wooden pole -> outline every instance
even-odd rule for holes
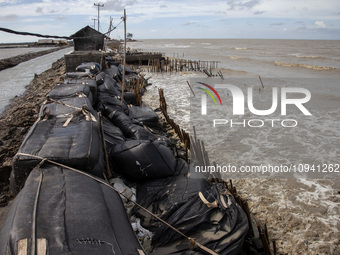
[[[121,105],[123,105],[124,96],[125,84],[125,74],[126,58],[126,11],[124,8],[124,15],[123,19],[124,23],[124,50],[123,67],[123,77],[122,88]]]

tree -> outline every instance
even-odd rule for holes
[[[132,40],[133,34],[131,33],[127,33],[126,38],[127,36],[127,40]]]

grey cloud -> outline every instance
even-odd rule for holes
[[[256,15],[259,15],[265,13],[265,11],[257,11],[252,14]]]
[[[116,0],[112,1],[112,0],[110,1],[106,1],[108,2],[104,3],[104,9],[107,10],[122,11],[125,7],[134,5],[137,1],[138,0]]]
[[[38,7],[35,12],[37,13],[41,13],[42,15],[43,11],[43,8],[42,7]]]
[[[159,8],[167,8],[168,6],[164,4],[159,6],[161,7]]]
[[[190,21],[185,23],[182,25],[187,26],[192,25],[198,23],[195,21]]]
[[[262,0],[250,0],[246,1],[240,0],[228,0],[227,5],[228,3],[229,9],[230,10],[238,10],[251,9],[258,5],[261,1]]]
[[[271,26],[281,26],[287,24],[282,22],[277,22],[275,23],[270,23]]]
[[[64,16],[59,16],[54,19],[56,20],[64,20],[68,19]]]
[[[0,15],[1,19],[1,20],[10,21],[17,20],[18,18],[19,17],[15,14],[9,14],[1,17]]]

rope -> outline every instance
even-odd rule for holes
[[[24,32],[17,31],[6,28],[0,27],[0,31],[1,31],[5,32],[19,35],[23,35],[34,36],[44,38],[52,38],[65,39],[69,40],[76,39],[94,39],[94,37],[93,36],[77,37],[64,36],[48,35],[44,35],[36,33]]]
[[[212,255],[217,255],[219,254],[201,244],[197,242],[193,239],[180,231],[153,213],[128,197],[124,194],[120,193],[118,190],[113,187],[108,183],[88,173],[82,171],[62,164],[39,156],[23,153],[17,153],[17,155],[19,155],[31,157],[42,160],[61,167],[66,168],[72,171],[79,173],[95,180],[100,183],[105,185],[111,189],[122,195],[125,198],[158,220],[179,234],[185,238],[189,240],[193,247],[195,245],[197,246],[204,251]]]
[[[67,126],[74,116],[80,113],[82,113],[85,117],[86,120],[89,121],[91,120],[95,122],[97,121],[93,114],[91,113],[86,105],[82,106],[81,108],[66,104],[64,102],[52,99],[49,96],[47,101],[55,102],[54,103],[63,105],[72,109],[75,109],[75,112],[69,114],[68,113],[69,117],[65,123],[64,122],[64,127]],[[44,114],[45,112],[46,107],[43,111]],[[46,119],[46,116],[43,118]],[[49,116],[49,111],[48,114]]]

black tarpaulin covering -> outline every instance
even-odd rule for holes
[[[129,108],[129,117],[135,119],[139,121],[145,125],[150,126],[157,126],[158,122],[158,116],[152,109],[148,107],[136,106],[132,106],[130,107]]]
[[[131,140],[122,144],[118,144],[108,149],[108,152],[110,159],[115,171],[121,174],[131,180],[140,182],[141,181],[150,179],[165,178],[174,174],[176,163],[176,159],[173,154],[173,152],[160,141]]]
[[[178,175],[141,184],[137,191],[137,202],[147,208],[180,231],[194,239],[198,242],[220,254],[238,254],[242,246],[244,238],[248,230],[248,221],[246,215],[228,191],[224,187],[222,183],[212,184],[204,178],[190,178],[188,175],[188,166],[182,160],[178,160],[176,172],[181,171]],[[177,233],[165,225],[156,220],[138,208],[136,208],[137,213],[142,217],[142,226],[154,233],[152,244],[157,247],[152,254],[181,254],[186,251],[190,251],[190,242],[184,239]]]
[[[96,118],[96,114],[87,98],[82,98],[77,97],[61,100],[59,104],[55,102],[43,104],[41,108],[39,119],[33,125],[26,136],[13,160],[13,166],[11,180],[12,191],[15,193],[20,190],[28,174],[40,161],[29,156],[21,155],[21,153],[33,155],[49,159],[90,173],[100,177],[105,169],[103,149],[103,144],[99,128],[99,124]]]
[[[132,119],[124,113],[120,111],[116,110],[115,112],[112,108],[108,108],[103,111],[105,115],[109,118],[114,125],[120,128],[126,138],[128,138],[136,140],[156,140],[160,137],[153,134],[144,128],[145,127],[140,126],[138,121]]]
[[[83,72],[70,72],[66,73],[64,77],[67,79],[80,79],[91,78],[91,74]]]
[[[67,85],[72,86],[72,84],[79,84],[88,85],[92,94],[94,101],[93,105],[94,104],[95,104],[98,95],[97,94],[97,82],[95,80],[86,78],[80,79],[75,79],[69,78],[64,80],[64,84],[69,84]]]
[[[86,72],[86,68],[87,69],[92,73],[95,74],[99,72],[101,68],[100,64],[95,62],[85,62],[80,65],[76,67],[76,71],[81,72]]]
[[[104,133],[105,141],[105,142],[110,145],[107,147],[115,146],[113,145],[124,143],[126,140],[125,136],[124,136],[122,131],[119,128],[112,124],[110,120],[103,116],[101,120],[102,120],[102,125]]]
[[[28,253],[19,254],[31,254],[32,245],[37,245],[36,249],[41,248],[41,244],[46,244],[45,254],[55,255],[70,254],[90,254],[94,255],[113,254],[117,255],[138,254],[138,250],[143,251],[132,229],[119,194],[107,186],[87,176],[68,169],[44,163],[41,167],[35,168],[30,174],[22,191],[18,194],[10,208],[0,232],[0,254],[18,254],[18,245],[26,240]]]
[[[93,97],[90,86],[84,83],[72,83],[64,84],[66,83],[62,84],[58,84],[48,93],[47,97],[50,98],[58,100],[60,99],[74,97],[88,97],[90,101],[92,105],[93,103]]]

